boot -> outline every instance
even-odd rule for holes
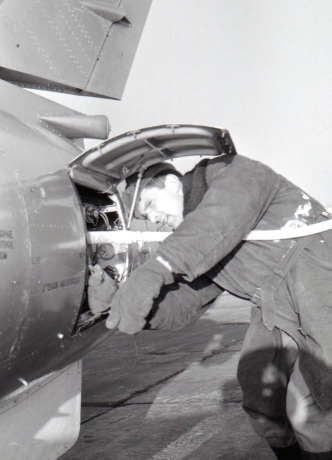
[[[302,460],[303,458],[301,455],[301,450],[299,445],[296,441],[296,443],[290,446],[286,447],[278,447],[270,446],[276,456],[279,460]],[[311,458],[309,457],[308,456],[308,460]]]
[[[301,450],[301,459],[304,460],[332,460],[332,451],[326,452],[314,453]]]

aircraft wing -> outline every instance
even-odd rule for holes
[[[57,0],[0,0],[0,78],[29,88],[50,90],[85,95],[119,99],[122,95],[150,7],[152,0]]]

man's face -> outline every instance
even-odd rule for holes
[[[139,212],[150,221],[171,227],[175,229],[180,225],[183,220],[183,198],[182,183],[176,175],[168,174],[165,181],[165,186],[163,189],[155,187],[143,189],[140,195],[139,204]]]

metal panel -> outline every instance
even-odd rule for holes
[[[76,191],[68,175],[67,166],[77,148],[53,134],[38,127],[34,124],[27,124],[6,112],[0,111],[0,161],[0,213],[2,225],[0,234],[1,258],[0,340],[0,372],[1,378],[0,393],[1,397],[41,376],[60,369],[83,356],[92,347],[112,332],[107,330],[103,323],[74,336],[71,335],[80,307],[86,280],[86,255],[85,224]]]
[[[1,111],[9,113],[17,119],[23,120],[26,126],[34,125],[42,137],[47,138],[50,143],[56,143],[58,147],[61,147],[76,157],[83,148],[83,138],[98,136],[98,134],[103,135],[103,139],[107,138],[109,127],[109,122],[106,116],[88,116],[28,91],[22,89],[6,81],[0,80],[1,106]],[[72,135],[77,139],[70,139],[71,134],[69,129],[65,129],[60,125],[64,125],[67,120],[67,124],[72,123]],[[79,129],[74,130],[75,124],[79,126]],[[55,119],[57,123],[51,121]]]
[[[51,81],[54,80],[65,85],[85,88],[110,27],[110,22],[94,14],[79,2],[75,0],[46,0],[35,2],[30,1],[26,3],[34,3],[32,8],[18,18],[14,17],[17,13],[17,2],[7,1],[1,6],[1,13],[6,15],[16,27],[15,41],[2,58],[1,66],[32,75],[36,75]]]
[[[13,24],[9,19],[7,16],[1,14],[0,17],[0,59],[2,59],[14,41],[15,37],[15,33]],[[0,5],[0,12],[2,8]]]
[[[69,367],[51,375],[46,378],[36,382],[32,385],[27,385],[22,392],[11,395],[11,399],[7,398],[0,403],[0,444],[1,458],[8,460],[24,460],[28,459],[39,460],[55,460],[74,444],[79,434],[80,425],[81,393],[81,362],[79,361]]]
[[[70,88],[83,94],[94,94],[110,97],[120,98],[128,75],[149,9],[152,0],[146,0],[121,2],[117,0],[91,1],[86,4],[78,0],[5,0],[0,6],[0,56],[1,78],[21,83],[28,86],[35,83],[37,87],[52,90],[58,89],[66,91]],[[114,19],[118,10],[120,19],[126,11],[126,21],[112,23],[109,19],[113,15],[102,13],[87,6],[94,3],[99,7],[103,4],[114,12]]]
[[[149,10],[152,0],[123,0],[122,4],[126,12],[126,17],[130,22],[130,27],[119,24],[113,24],[107,37],[105,43],[86,89],[88,92],[107,95],[111,93],[113,98],[121,99],[129,73],[138,45]]]
[[[28,301],[28,287],[29,273],[24,267],[30,267],[29,248],[29,233],[26,216],[24,210],[24,201],[18,185],[18,180],[12,164],[7,157],[6,153],[2,151],[0,154],[0,214],[1,218],[0,231],[0,268],[1,272],[0,283],[1,300],[0,311],[0,361],[6,358],[15,348],[26,310]]]
[[[86,261],[85,256],[85,229],[81,211],[71,182],[67,174],[63,170],[51,174],[39,177],[34,181],[29,181],[21,186],[25,202],[25,210],[27,215],[30,237],[30,265],[29,302],[27,307],[25,319],[18,342],[18,348],[22,343],[26,349],[26,363],[33,359],[32,353],[40,347],[47,348],[56,348],[60,351],[64,340],[68,339],[74,326],[80,308],[85,280]],[[36,324],[42,324],[37,337],[34,329]]]
[[[35,351],[43,344],[61,349],[61,341],[56,335],[61,332],[65,338],[70,335],[79,311],[85,283],[85,227],[79,203],[73,186],[65,167],[71,157],[69,153],[51,144],[16,119],[0,112],[1,128],[0,148],[3,152],[1,164],[1,208],[2,222],[0,243],[3,247],[2,266],[4,274],[1,280],[2,285],[0,333],[3,337],[0,348],[2,360],[10,356],[14,361],[18,355],[24,354],[24,365],[28,366],[34,358]],[[54,283],[58,283],[55,290]]]
[[[119,181],[139,170],[141,166],[147,167],[153,164],[179,157],[195,155],[202,156],[215,156],[230,153],[236,154],[235,147],[227,130],[197,125],[169,125],[147,128],[127,133],[108,140],[83,153],[70,163],[70,167],[80,167],[81,176],[85,167],[87,171],[95,171]]]

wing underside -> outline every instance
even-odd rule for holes
[[[3,0],[0,4],[0,78],[7,80],[25,87],[119,99],[122,95],[143,29],[152,0],[24,0]]]

